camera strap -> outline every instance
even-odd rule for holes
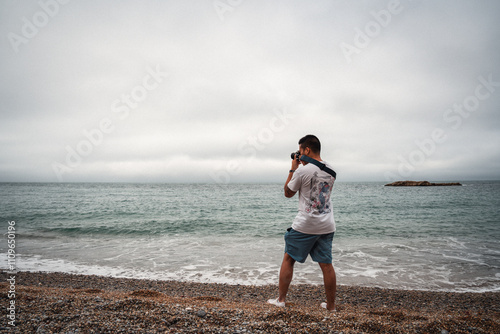
[[[319,161],[304,155],[301,155],[300,160],[313,164],[320,168],[320,170],[324,171],[336,178],[336,172],[333,170],[329,168],[323,163],[322,163]]]

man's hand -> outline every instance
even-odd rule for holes
[[[301,163],[299,160],[295,159],[292,160],[291,170],[295,170],[299,168],[298,167],[302,164]]]

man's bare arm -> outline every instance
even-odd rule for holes
[[[297,193],[289,189],[287,184],[286,183],[284,190],[285,197],[290,198],[292,197]]]

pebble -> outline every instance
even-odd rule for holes
[[[318,307],[320,301],[324,300],[323,286],[291,285],[288,306],[283,309],[266,304],[266,300],[277,293],[277,285],[259,286],[238,286],[223,284],[190,283],[171,281],[154,281],[56,273],[37,273],[17,272],[16,277],[16,295],[20,296],[18,301],[37,301],[20,305],[16,316],[16,330],[21,333],[89,333],[97,328],[104,333],[134,332],[157,333],[291,333],[324,333],[431,332],[430,327],[443,334],[469,331],[489,333],[500,333],[500,315],[491,310],[500,303],[500,293],[446,293],[427,291],[388,290],[345,286],[337,286],[337,298],[338,311],[333,315]],[[5,291],[7,274],[0,271],[0,288]],[[441,329],[434,327],[441,323]]]

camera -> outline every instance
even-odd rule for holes
[[[301,155],[299,151],[297,151],[292,153],[291,154],[291,159],[293,160],[297,160],[298,162],[300,155]]]

